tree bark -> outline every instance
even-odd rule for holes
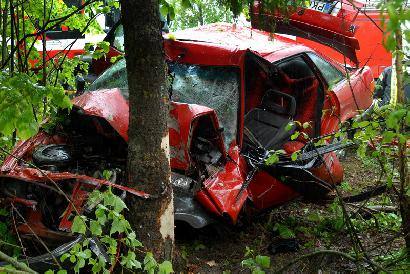
[[[167,120],[169,114],[168,103],[168,98],[166,90],[166,70],[159,12],[158,0],[121,0],[122,23],[124,27],[125,41],[125,55],[128,75],[130,115],[128,153],[128,172],[129,186],[142,190],[154,197],[148,200],[143,200],[132,197],[128,197],[129,214],[130,222],[136,231],[139,239],[144,243],[146,250],[152,252],[157,260],[171,259],[173,250],[174,236],[173,199],[170,181],[169,152],[169,142]]]
[[[5,0],[4,10],[2,10],[2,65],[5,66],[5,60],[6,60],[8,56],[7,43],[6,36],[7,38],[7,23],[9,8],[9,0]]]
[[[11,42],[10,52],[14,52],[14,46],[15,48],[14,41],[14,15],[15,17],[14,11],[14,7],[13,0],[10,0],[10,4],[9,2],[10,8],[10,44]],[[14,71],[14,54],[9,53],[11,54],[10,59],[10,74],[13,75]]]
[[[407,256],[410,256],[410,199],[407,192],[410,187],[410,182],[409,184],[410,176],[408,171],[407,156],[407,145],[407,143],[399,144],[399,164],[400,186],[399,200],[400,206],[400,211],[402,219],[402,228],[405,241],[406,245]],[[402,42],[402,38],[403,40],[401,29],[397,29],[395,33],[396,39],[395,64],[396,73],[397,81],[396,79],[397,87],[397,102],[402,105],[405,105],[404,78],[403,75],[404,75],[402,62],[403,58],[402,49],[403,51]],[[404,133],[406,129],[403,118],[401,125],[401,132]]]

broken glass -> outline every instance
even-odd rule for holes
[[[176,102],[201,105],[208,107],[216,111],[220,125],[224,130],[224,135],[226,148],[228,148],[231,142],[236,138],[237,122],[237,118],[239,106],[240,84],[240,73],[238,68],[231,67],[201,66],[185,64],[169,63],[169,67],[174,78],[172,82],[172,100]],[[125,59],[122,59],[108,69],[91,84],[88,90],[91,91],[101,89],[119,88],[124,97],[128,99],[128,88],[126,66]]]
[[[239,104],[240,84],[240,76],[239,69],[232,67],[201,66],[176,63],[170,63],[169,66],[174,78],[172,82],[172,100],[178,102],[202,105],[211,108],[216,111],[220,125],[224,130],[225,145],[228,148],[230,144],[236,137],[238,108]]]
[[[123,96],[127,99],[129,98],[128,87],[126,65],[125,59],[121,59],[110,67],[103,73],[89,86],[88,91],[93,91],[102,89],[106,89],[119,88]]]

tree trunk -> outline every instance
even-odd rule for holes
[[[198,6],[199,20],[200,26],[203,26],[204,24],[204,20],[202,8],[201,4],[199,2]]]
[[[42,52],[43,50],[42,59],[42,74],[43,72],[42,82],[43,86],[46,86],[47,82],[46,60],[47,49],[46,43],[46,33],[45,31],[42,35]],[[43,31],[46,27],[46,0],[44,0],[43,3]],[[46,112],[46,99],[43,100],[45,100],[44,109],[44,115]]]
[[[15,17],[14,11],[14,7],[13,0],[10,0],[10,40],[11,45],[10,50],[10,52],[14,52],[14,15]],[[10,74],[13,75],[14,71],[14,54],[9,53],[11,54],[10,59]]]
[[[5,0],[4,10],[2,12],[2,66],[5,66],[5,61],[7,58],[8,57],[7,42],[6,37],[7,39],[7,23],[9,8],[9,0]]]
[[[402,144],[399,144],[399,164],[400,186],[400,195],[399,199],[400,205],[400,211],[402,219],[402,226],[403,234],[405,239],[407,254],[409,257],[410,253],[410,198],[406,193],[410,186],[409,183],[409,177],[407,161],[407,144],[406,143]],[[404,75],[402,62],[403,58],[402,49],[403,51],[402,42],[402,34],[400,29],[397,29],[395,33],[396,39],[396,46],[395,63],[397,90],[397,102],[402,105],[406,104],[405,103],[404,80],[403,74]],[[406,129],[403,118],[401,125],[401,132],[404,133]]]
[[[158,0],[121,0],[122,23],[124,27],[125,41],[125,48],[128,77],[130,115],[128,153],[128,172],[129,186],[142,190],[154,197],[146,201],[130,196],[128,200],[130,222],[148,251],[152,251],[157,260],[171,259],[172,255],[174,239],[173,197],[170,181],[169,152],[169,142],[167,120],[169,114],[168,105],[168,98],[166,90],[166,70],[159,12]]]

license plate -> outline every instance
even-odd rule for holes
[[[332,12],[333,8],[334,7],[336,2],[330,2],[318,1],[310,0],[310,4],[309,9],[310,9],[322,12],[328,14],[329,14]]]

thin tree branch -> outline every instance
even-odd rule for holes
[[[17,268],[17,269],[22,270],[26,273],[37,274],[37,272],[33,270],[24,264],[9,256],[1,251],[0,252],[0,260],[4,261],[12,265]],[[8,272],[7,270],[6,272]]]

